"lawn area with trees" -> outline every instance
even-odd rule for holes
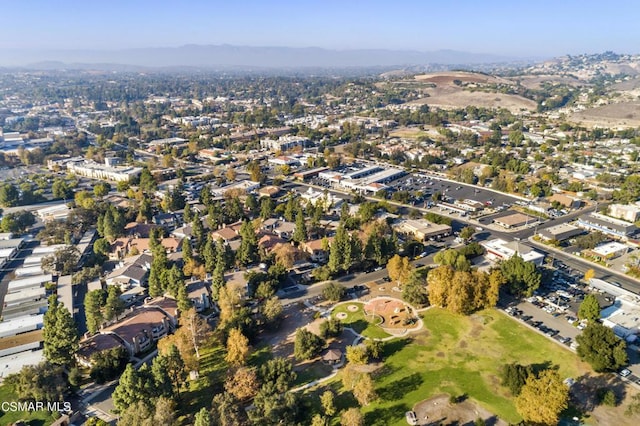
[[[523,326],[496,310],[491,309],[482,311],[470,317],[460,316],[439,308],[433,308],[422,314],[427,332],[422,332],[409,339],[397,339],[385,343],[383,351],[384,366],[372,374],[375,391],[379,398],[362,407],[366,425],[406,425],[404,413],[417,403],[437,394],[446,393],[454,396],[465,395],[509,423],[519,423],[522,419],[516,408],[515,399],[508,388],[501,385],[499,381],[501,365],[514,362],[547,367],[558,365],[560,378],[577,377],[592,371],[587,364],[580,361],[576,355]],[[333,383],[329,383],[334,391],[339,391],[336,401],[353,401],[350,392]],[[335,381],[341,379],[342,371]]]

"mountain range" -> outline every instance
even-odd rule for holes
[[[328,68],[414,66],[438,64],[455,65],[471,65],[520,61],[524,59],[489,54],[473,53],[450,50],[442,50],[423,52],[411,50],[359,49],[349,50],[333,50],[313,47],[303,48],[281,47],[260,47],[225,45],[187,45],[179,47],[135,48],[117,50],[7,49],[0,49],[0,66],[9,67],[22,67],[44,69],[67,68],[112,68],[116,65],[124,67],[162,68],[183,67],[213,69],[218,68]]]

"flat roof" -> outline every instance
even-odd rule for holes
[[[547,228],[543,229],[539,232],[543,237],[551,239],[555,239],[561,241],[572,237],[580,234],[584,232],[581,228],[567,223],[563,223]]]
[[[628,248],[626,245],[618,242],[611,242],[604,244],[600,245],[591,250],[594,253],[599,255],[606,256],[616,253],[622,250],[627,250]]]
[[[494,219],[494,222],[505,225],[510,226],[519,226],[525,224],[529,222],[532,223],[537,220],[537,218],[520,213],[515,213],[513,214]]]
[[[0,323],[0,336],[6,336],[13,335],[20,332],[21,329],[32,328],[34,330],[43,326],[43,314],[39,314],[37,315],[27,315],[18,317],[11,319],[6,319]]]
[[[5,366],[0,369],[0,379],[14,373],[19,373],[25,365],[36,365],[45,360],[43,350],[38,350],[36,351],[27,351],[12,355],[0,358],[0,366]]]

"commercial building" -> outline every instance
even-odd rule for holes
[[[494,219],[493,222],[507,229],[516,228],[537,222],[537,218],[523,214],[519,213],[513,214]]]
[[[595,258],[599,260],[607,260],[615,258],[623,255],[627,253],[628,247],[624,244],[617,242],[610,242],[598,246],[590,250],[585,251],[586,254]]]
[[[416,220],[403,220],[392,227],[399,233],[412,237],[419,241],[436,240],[450,235],[452,231],[451,226],[442,224],[435,224],[423,219]]]
[[[48,160],[48,169],[65,168],[75,174],[95,179],[114,181],[127,181],[140,175],[142,168],[138,167],[120,166],[110,166],[107,164],[101,164],[78,156],[73,158],[69,158],[57,160]]]
[[[547,241],[555,240],[561,242],[567,240],[585,232],[576,226],[567,223],[557,225],[547,228],[541,230],[538,234],[541,238]]]
[[[597,213],[589,213],[591,214],[581,216],[577,222],[577,226],[588,230],[599,231],[607,235],[617,238],[624,239],[628,238],[637,232],[638,228],[632,223],[617,219]]]
[[[640,205],[636,204],[631,205],[611,204],[608,211],[609,215],[612,217],[633,223],[640,220]]]
[[[292,149],[298,147],[304,148],[312,145],[312,142],[307,138],[295,136],[282,136],[276,140],[268,138],[260,140],[260,144],[261,148],[270,150],[274,152],[283,151],[287,151]]]
[[[542,265],[545,255],[524,244],[517,241],[508,242],[501,239],[495,239],[480,243],[485,248],[487,260],[496,261],[502,261],[507,260],[517,254],[525,261],[532,262],[538,266]]]
[[[640,334],[640,306],[637,297],[623,295],[617,297],[613,305],[601,311],[602,324],[611,328],[617,336],[630,341],[635,340],[635,337],[629,337],[635,335]]]

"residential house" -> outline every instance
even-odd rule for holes
[[[106,281],[107,285],[119,285],[123,291],[132,287],[144,286],[146,283],[147,275],[150,269],[152,258],[149,254],[141,254],[137,256],[132,257],[120,262],[119,267],[106,276]]]
[[[321,263],[325,263],[328,261],[329,251],[323,249],[323,239],[316,239],[310,241],[302,242],[300,245],[300,249],[305,252],[309,254],[311,261]],[[327,244],[329,248],[334,238],[332,237],[327,237]]]

